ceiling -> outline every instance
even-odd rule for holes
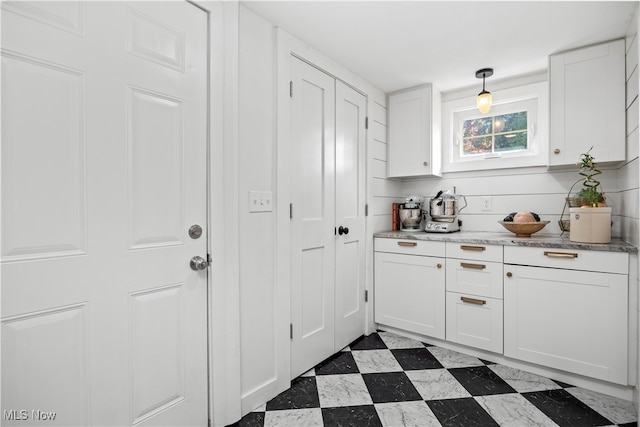
[[[241,1],[245,6],[313,47],[384,92],[389,92],[428,82],[433,83],[444,92],[481,84],[474,74],[479,68],[494,67],[494,76],[487,80],[487,89],[493,80],[525,75],[546,70],[549,54],[625,36],[638,1],[388,1],[299,1]]]

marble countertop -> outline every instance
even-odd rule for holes
[[[548,235],[533,235],[530,237],[515,237],[514,234],[506,232],[502,233],[498,232],[489,233],[483,232],[462,231],[450,233],[404,232],[400,231],[375,232],[374,237],[379,238],[391,238],[411,240],[437,241],[467,243],[533,247],[554,248],[585,250],[637,253],[639,248],[620,239],[612,239],[610,244],[597,244],[573,242],[569,240],[569,235],[560,236]]]

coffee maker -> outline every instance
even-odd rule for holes
[[[405,198],[405,202],[398,205],[399,229],[405,232],[418,232],[422,231],[422,198],[419,196],[412,195]]]

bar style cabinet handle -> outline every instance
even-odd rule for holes
[[[578,253],[569,253],[559,252],[545,251],[543,255],[552,258],[569,258],[573,259],[578,257]]]
[[[417,243],[415,242],[398,242],[396,243],[400,246],[407,247],[413,247],[417,246]]]
[[[477,264],[461,262],[460,265],[464,268],[476,269],[481,270],[486,268],[486,265],[482,264]]]
[[[483,300],[466,297],[460,297],[461,301],[468,303],[479,305],[485,305],[487,301]]]
[[[462,245],[460,246],[461,250],[478,251],[485,251],[486,249],[486,247],[482,246],[476,246]]]

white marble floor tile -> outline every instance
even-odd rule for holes
[[[411,402],[398,402],[375,404],[375,407],[383,426],[398,427],[427,427],[432,426],[437,427],[441,426],[434,414],[424,401],[415,401]]]
[[[447,349],[436,347],[429,347],[427,348],[438,361],[446,368],[455,368],[479,366],[484,366],[484,363],[479,360],[478,358],[466,355]]]
[[[360,373],[400,372],[403,370],[393,355],[390,350],[352,350],[352,355],[359,369]]]
[[[266,410],[266,403],[264,403],[252,411],[253,412],[265,412]]]
[[[389,349],[396,349],[419,348],[423,348],[426,346],[419,341],[413,339],[400,336],[392,333],[386,332],[379,332],[379,335],[382,340]]]
[[[436,400],[460,398],[471,397],[470,393],[445,369],[432,369],[426,370],[407,371],[405,372],[421,396],[425,400]]]
[[[316,375],[315,372],[315,368],[313,368],[308,371],[300,375],[302,377],[312,377]]]
[[[489,365],[489,368],[504,380],[517,391],[522,393],[558,389],[563,388],[553,381],[547,378],[513,368],[501,365]]]
[[[487,396],[476,396],[475,399],[501,427],[558,427],[553,421],[521,395],[516,393],[506,394]]]
[[[323,422],[322,413],[320,408],[310,408],[308,409],[282,410],[274,411],[269,411],[265,413],[264,427],[319,427],[323,426]]]
[[[576,387],[565,389],[575,397],[602,415],[609,420],[617,424],[621,424],[634,422],[638,420],[634,407],[632,402],[591,391]]]
[[[348,346],[347,346],[340,351],[342,352],[346,352],[351,351],[350,347]]]
[[[331,407],[352,406],[372,404],[372,399],[361,375],[359,374],[347,374],[343,375],[327,375],[317,376],[316,380],[320,404],[322,408]]]

